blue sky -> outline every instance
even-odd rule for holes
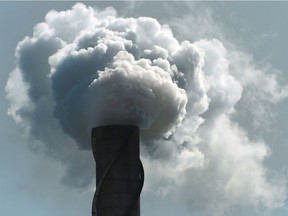
[[[285,199],[278,202],[276,196],[255,193],[254,200],[234,185],[228,194],[232,199],[227,199],[220,187],[230,188],[224,183],[219,183],[223,173],[219,164],[227,162],[217,155],[224,153],[230,155],[230,149],[240,149],[244,142],[253,150],[257,170],[242,171],[246,176],[233,181],[233,176],[238,176],[232,171],[238,169],[237,164],[228,166],[227,173],[233,173],[227,182],[247,186],[251,185],[245,183],[250,176],[252,181],[255,176],[249,173],[260,171],[264,173],[258,181],[264,185],[253,185],[263,191],[276,190],[280,197],[286,197],[287,165],[287,96],[285,92],[288,80],[286,55],[288,30],[286,26],[288,4],[284,2],[244,2],[84,2],[88,6],[92,6],[102,10],[109,6],[114,7],[120,17],[154,17],[161,25],[168,24],[178,42],[187,40],[206,50],[205,61],[213,64],[214,60],[209,60],[209,47],[215,46],[216,52],[219,44],[210,42],[214,38],[221,42],[227,53],[226,60],[230,62],[228,71],[234,79],[230,87],[231,92],[237,92],[238,83],[243,89],[240,99],[233,103],[234,112],[226,111],[224,119],[216,115],[218,101],[216,95],[208,94],[212,102],[215,96],[215,102],[209,106],[216,108],[201,114],[207,123],[200,124],[200,129],[194,132],[202,138],[202,142],[193,147],[193,155],[197,153],[215,163],[206,170],[214,174],[202,173],[196,169],[198,165],[187,163],[177,156],[181,163],[167,162],[167,166],[163,166],[163,158],[154,156],[170,149],[160,147],[156,153],[149,156],[143,154],[148,179],[141,197],[141,211],[143,216],[164,215],[198,216],[205,215],[217,216],[222,214],[227,215],[263,215],[282,216],[287,215],[287,203]],[[6,97],[5,87],[10,73],[16,67],[15,50],[17,43],[27,36],[32,36],[34,26],[39,22],[43,22],[46,14],[53,9],[58,11],[71,9],[75,2],[0,2],[0,24],[1,28],[0,41],[0,59],[1,71],[0,75],[1,95],[0,116],[1,120],[0,131],[1,142],[0,161],[0,201],[1,205],[0,214],[9,216],[20,215],[42,216],[59,215],[89,215],[94,191],[93,184],[83,187],[76,187],[63,183],[63,176],[70,165],[59,156],[54,157],[44,152],[45,146],[33,136],[26,135],[7,112],[10,105]],[[207,140],[214,139],[212,132],[221,133],[221,126],[234,136],[223,135],[226,140],[240,144],[225,148],[223,152],[214,151]],[[211,182],[220,185],[217,190],[207,185],[211,176],[219,179]],[[164,177],[170,181],[161,180],[162,171],[168,173]],[[239,157],[240,164],[245,164],[239,154],[235,153],[235,157]],[[276,201],[281,208],[268,206]],[[247,139],[240,139],[237,134],[242,133]],[[231,94],[224,89],[224,97]],[[227,207],[224,213],[220,210],[222,206]],[[215,93],[221,87],[215,85]],[[217,203],[217,207],[213,210],[213,202]],[[209,72],[209,66],[202,69]],[[218,81],[216,74],[212,81]],[[200,188],[208,189],[205,193]],[[240,168],[250,169],[244,165]],[[180,152],[182,156],[188,152]],[[204,195],[197,197],[196,193]],[[149,162],[148,157],[154,159]],[[207,40],[207,43],[198,41]]]

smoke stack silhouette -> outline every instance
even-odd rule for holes
[[[137,126],[129,125],[109,125],[107,126],[101,126],[92,129],[92,148],[94,157],[96,161],[96,193],[95,191],[92,207],[92,216],[140,216],[140,195],[144,181],[144,172],[142,164],[139,157],[139,129]]]

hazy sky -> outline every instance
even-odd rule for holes
[[[189,161],[185,161],[185,151],[180,151],[182,157],[175,156],[177,161],[169,161],[165,166],[166,154],[173,147],[157,147],[157,152],[150,155],[151,161],[147,155],[143,155],[145,168],[148,174],[141,198],[141,215],[146,216],[163,215],[200,216],[241,215],[245,216],[262,215],[282,216],[287,215],[287,182],[288,178],[287,155],[287,139],[288,71],[286,50],[288,50],[288,29],[286,28],[288,3],[283,2],[116,2],[83,2],[101,11],[110,5],[116,10],[119,17],[153,17],[162,25],[169,25],[173,33],[173,38],[180,42],[186,40],[204,51],[203,77],[209,79],[210,91],[206,90],[208,107],[199,102],[206,111],[191,111],[189,119],[175,137],[179,138],[187,127],[202,139],[189,153]],[[45,153],[42,141],[24,134],[23,128],[16,124],[13,118],[7,114],[10,104],[6,97],[5,87],[9,76],[16,66],[15,49],[18,43],[26,36],[33,37],[33,27],[38,23],[45,22],[45,16],[50,10],[63,11],[70,10],[76,2],[0,2],[0,59],[1,71],[0,76],[1,96],[0,117],[1,121],[0,130],[0,172],[0,214],[10,216],[18,215],[47,216],[69,215],[73,216],[90,215],[92,199],[94,192],[93,183],[79,187],[62,179],[70,165],[60,156],[53,156]],[[187,50],[194,46],[187,46],[186,52],[183,44],[183,53],[179,52],[178,68],[184,65],[180,60],[190,54]],[[191,125],[196,118],[205,119],[205,123],[199,123],[199,128],[193,129]],[[202,157],[206,158],[205,165],[196,165],[196,160]],[[22,95],[21,86],[16,86],[12,89]],[[162,46],[169,51],[169,42]],[[57,148],[60,143],[52,143]],[[92,153],[88,161],[91,161]]]

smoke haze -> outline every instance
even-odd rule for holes
[[[8,113],[28,136],[37,140],[43,144],[45,153],[65,164],[67,171],[63,177],[63,182],[74,187],[85,187],[90,185],[94,177],[94,160],[90,151],[90,133],[92,127],[107,124],[135,124],[141,128],[141,152],[146,174],[145,191],[173,197],[184,202],[192,212],[204,210],[215,216],[227,214],[232,208],[240,206],[252,206],[269,210],[283,205],[286,198],[285,178],[281,177],[270,178],[263,163],[270,153],[269,147],[261,138],[253,139],[248,136],[247,129],[241,127],[234,116],[241,115],[241,107],[247,106],[256,123],[261,117],[261,111],[265,114],[265,103],[271,104],[280,102],[288,96],[288,88],[279,85],[276,77],[260,69],[256,69],[246,56],[242,56],[224,47],[223,43],[216,39],[200,39],[194,42],[177,40],[168,25],[162,25],[155,19],[147,17],[131,18],[118,17],[116,12],[112,7],[101,11],[78,3],[70,10],[60,12],[54,11],[48,12],[44,22],[38,24],[34,27],[33,36],[24,38],[16,48],[16,67],[10,74],[6,87],[7,97],[10,102]]]

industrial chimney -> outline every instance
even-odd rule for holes
[[[93,154],[96,162],[96,191],[94,195],[92,207],[92,216],[140,216],[140,195],[144,181],[144,170],[139,155],[139,129],[137,126],[129,125],[109,125],[107,126],[101,126],[92,129],[92,135],[91,137]]]

